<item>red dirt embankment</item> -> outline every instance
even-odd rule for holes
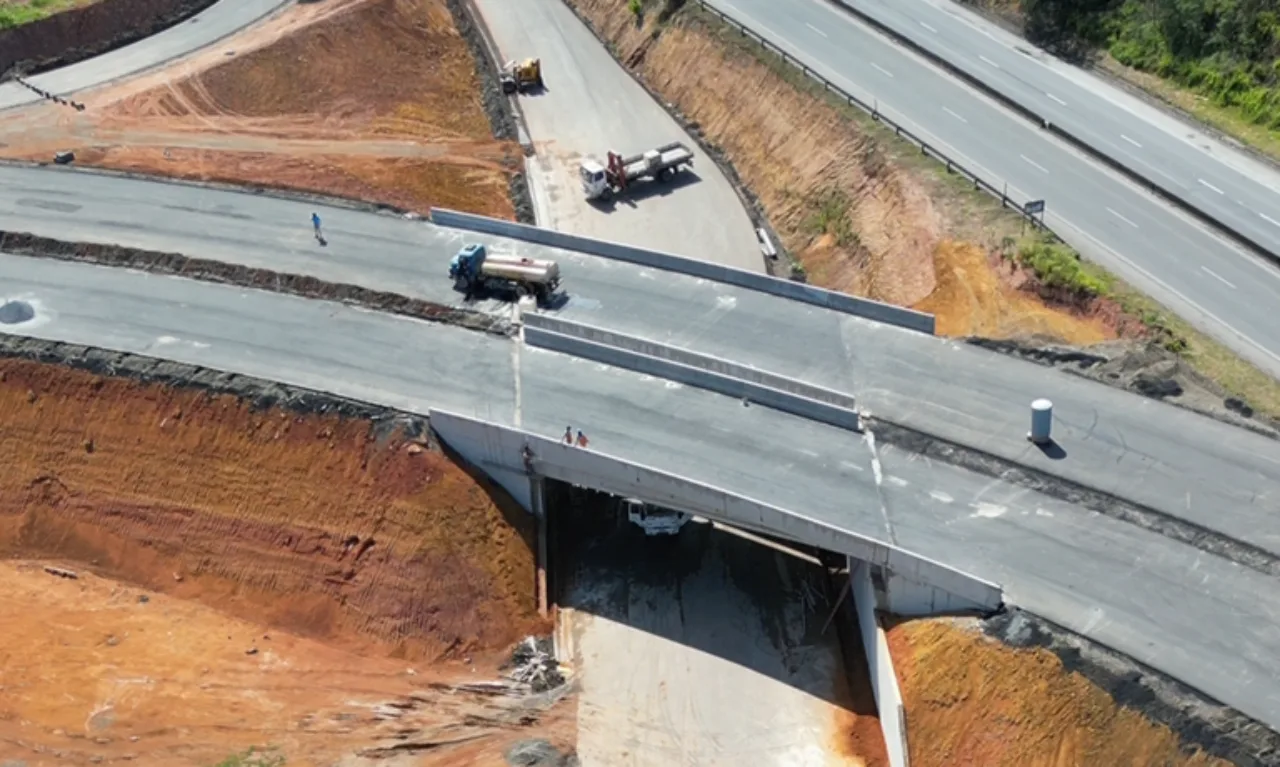
[[[363,652],[426,660],[500,650],[537,626],[530,519],[499,491],[493,494],[433,446],[409,442],[400,434],[380,435],[369,421],[256,410],[234,397],[143,384],[14,359],[0,361],[0,515],[0,556],[53,558],[183,598],[191,598],[242,617]]]

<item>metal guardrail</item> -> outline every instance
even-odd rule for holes
[[[1039,214],[1027,211],[1027,203],[1043,201],[1037,200],[1020,203],[1009,197],[1006,191],[995,186],[910,131],[879,112],[878,105],[869,104],[839,87],[776,45],[727,14],[711,6],[704,0],[697,0],[701,9],[708,12],[739,32],[743,36],[758,43],[767,50],[781,57],[783,61],[801,70],[804,75],[822,86],[827,91],[836,95],[866,112],[875,120],[892,128],[897,136],[903,137],[920,146],[923,155],[930,156],[945,166],[949,173],[956,173],[971,180],[975,188],[984,191],[1000,200],[1003,207],[1010,208],[1036,228],[1046,232],[1061,240],[1043,221],[1042,207]]]

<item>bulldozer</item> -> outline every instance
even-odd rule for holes
[[[520,62],[510,61],[502,69],[500,79],[503,92],[508,94],[516,92],[524,93],[533,89],[540,89],[544,88],[540,58],[529,58]]]

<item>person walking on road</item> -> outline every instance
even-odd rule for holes
[[[578,429],[577,433],[576,444],[579,447],[586,448],[588,444],[588,440],[582,431]]]
[[[571,426],[567,426],[563,438],[563,443],[573,445],[573,437],[572,430]]]
[[[318,213],[313,212],[311,219],[313,226],[315,238],[321,246],[326,246],[327,242],[323,235],[321,227],[321,221]]]

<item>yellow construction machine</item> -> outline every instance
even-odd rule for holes
[[[542,75],[540,58],[529,58],[520,62],[509,61],[502,70],[500,79],[504,93],[518,92],[523,93],[535,89],[541,90],[544,86]]]

